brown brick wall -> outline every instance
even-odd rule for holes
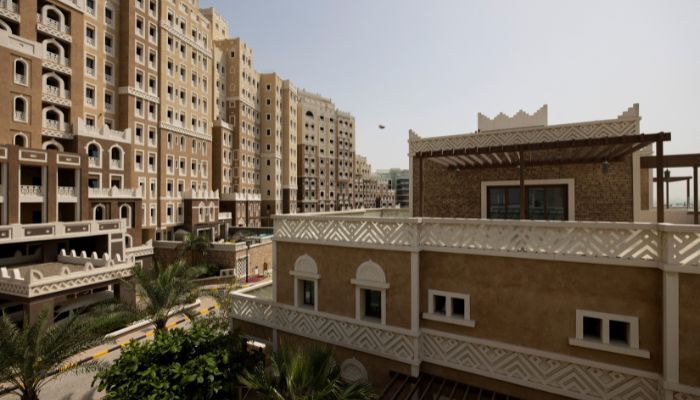
[[[633,221],[632,156],[627,156],[623,161],[610,163],[608,174],[603,174],[601,164],[579,164],[525,167],[525,180],[554,179],[575,179],[575,220],[588,221]],[[413,180],[414,190],[414,216],[441,217],[481,218],[481,181],[518,181],[517,171],[515,167],[479,169],[470,169],[457,171],[449,169],[427,159],[422,160],[424,170],[421,175],[421,159],[413,158],[414,172]],[[421,176],[423,180],[421,187]]]

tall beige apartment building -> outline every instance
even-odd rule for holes
[[[7,206],[3,222],[43,223],[55,219],[123,218],[129,220],[127,243],[137,245],[149,240],[172,239],[181,229],[219,236],[226,224],[249,227],[269,225],[274,214],[350,209],[354,204],[355,117],[338,109],[330,99],[300,89],[274,72],[260,73],[253,66],[253,51],[239,38],[229,38],[227,22],[212,9],[200,10],[195,0],[138,0],[131,2],[101,2],[94,0],[1,0],[0,5],[0,52],[3,56],[2,71],[6,77],[0,84],[7,105],[0,110],[2,125],[0,143],[39,150],[53,150],[85,159],[76,173],[58,171],[58,185],[75,187],[77,201],[64,202],[65,197],[46,192],[47,200],[59,203],[55,207],[27,201]],[[27,188],[51,183],[51,170],[27,169],[20,180]]]
[[[216,239],[227,236],[229,226],[255,227],[270,226],[274,214],[352,209],[355,131],[353,115],[338,110],[330,99],[305,91],[273,72],[259,73],[254,67],[252,49],[239,38],[230,38],[226,21],[212,9],[199,9],[197,0],[146,0],[122,1],[72,0],[0,0],[0,89],[0,211],[0,264],[5,267],[0,276],[6,286],[0,293],[0,306],[11,300],[31,315],[51,301],[56,306],[77,293],[108,288],[121,298],[125,295],[116,282],[138,264],[150,263],[153,240],[173,240],[184,232],[202,233]],[[53,280],[59,271],[67,283],[32,293],[44,278]]]
[[[355,120],[351,114],[338,110],[330,99],[305,91],[299,91],[298,124],[298,208],[300,212],[328,211],[350,209],[353,205],[353,182],[355,151]]]

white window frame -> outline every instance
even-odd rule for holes
[[[526,179],[523,184],[526,186],[551,185],[567,185],[567,193],[568,221],[575,221],[575,179],[542,179],[530,180]],[[487,195],[489,187],[509,186],[519,186],[521,181],[515,180],[510,181],[481,181],[481,219],[487,219],[488,211],[488,195]]]
[[[423,319],[459,325],[473,328],[476,324],[475,321],[470,318],[470,295],[466,294],[430,289],[428,291],[428,311],[422,314]],[[464,301],[464,316],[456,316],[452,315],[452,299],[460,299]],[[445,314],[436,313],[434,299],[435,296],[441,296],[445,297]]]
[[[576,336],[569,339],[569,345],[574,346],[632,356],[649,359],[650,357],[650,351],[639,348],[639,321],[638,317],[586,310],[576,309]],[[609,332],[609,327],[610,321],[618,321],[628,323],[629,325],[628,339],[629,345],[610,343]],[[601,320],[601,340],[597,340],[584,337],[584,317],[596,318]]]
[[[382,267],[370,260],[360,264],[356,272],[356,277],[350,280],[351,284],[355,285],[355,318],[359,320],[386,325],[386,318],[387,314],[386,310],[387,294],[387,290],[390,286],[386,281],[386,277]],[[381,292],[381,321],[374,318],[365,316],[365,290],[372,290]]]
[[[290,275],[294,277],[294,303],[295,307],[318,311],[318,281],[321,277],[318,272],[318,268],[315,260],[306,254],[304,254],[297,259],[295,263],[294,270],[290,271]],[[314,288],[314,302],[313,306],[305,305],[303,301],[303,281],[309,281],[313,282]]]

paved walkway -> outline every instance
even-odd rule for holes
[[[49,382],[44,386],[39,396],[41,400],[83,400],[100,399],[104,394],[97,391],[97,382],[94,388],[91,384],[95,374],[94,373],[84,374],[77,374],[68,372]],[[140,329],[121,336],[114,340],[86,351],[75,357],[76,361],[91,356],[103,361],[110,363],[119,357],[121,352],[119,349],[108,353],[108,349],[118,344],[126,343],[132,339],[141,337],[148,334],[151,330],[151,326],[147,326]],[[200,303],[199,310],[208,309],[216,304],[213,298],[207,297],[200,297]],[[0,400],[6,400],[17,399],[17,396],[13,394],[8,394],[0,397]],[[182,320],[182,315],[178,315],[170,318],[170,323]],[[177,326],[187,326],[190,322],[184,322]]]

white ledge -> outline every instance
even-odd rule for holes
[[[596,341],[576,338],[569,338],[569,345],[591,349],[610,352],[625,355],[648,359],[650,359],[650,352],[646,350],[633,348],[620,345],[608,344]]]

